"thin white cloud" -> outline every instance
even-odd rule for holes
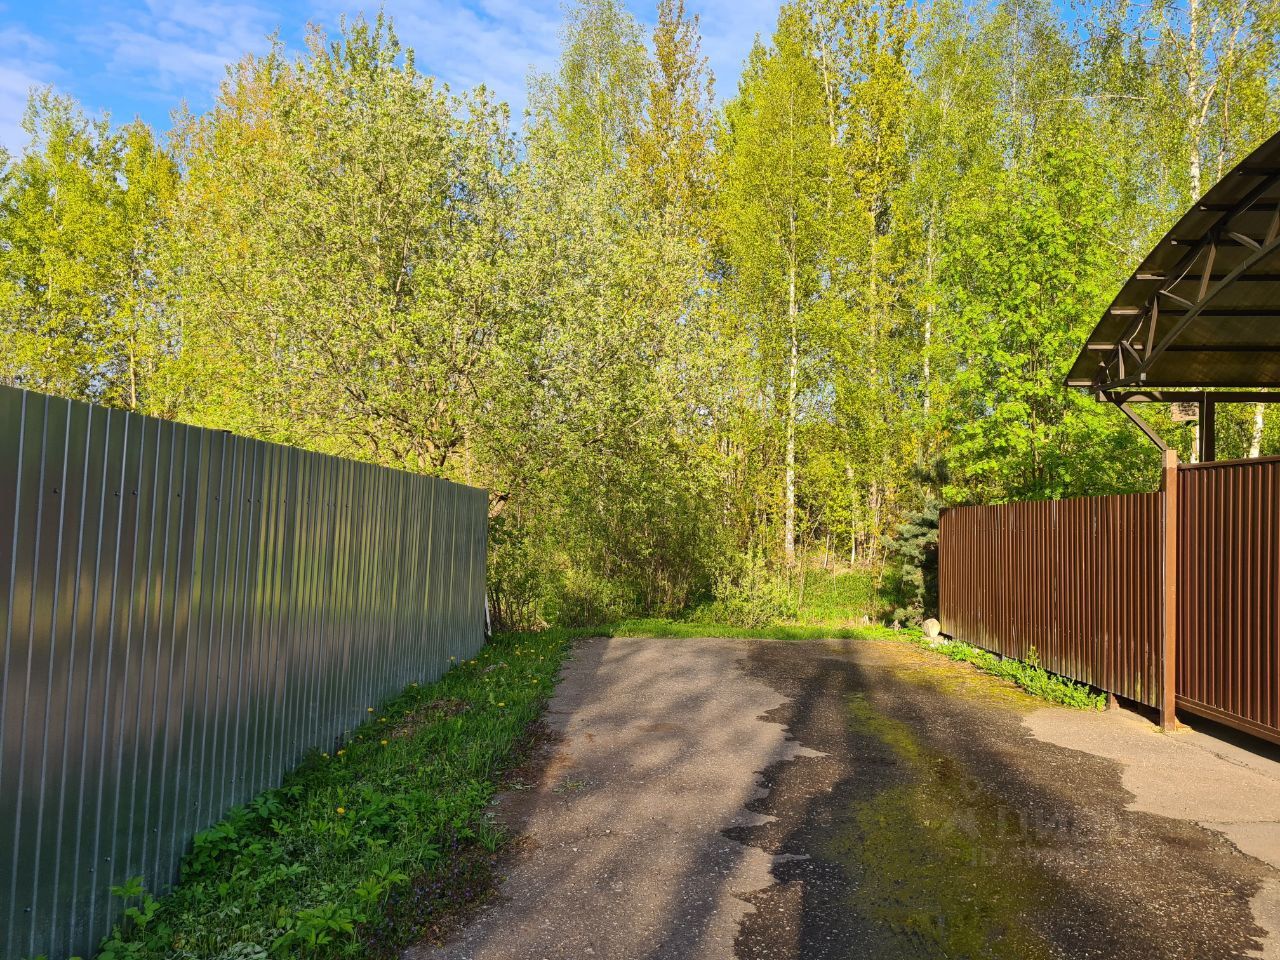
[[[21,124],[31,89],[52,83],[58,73],[51,61],[52,48],[48,42],[17,26],[10,25],[0,28],[0,144],[13,154],[20,152],[30,139]]]
[[[113,18],[102,23],[85,25],[79,39],[87,47],[101,51],[107,73],[136,81],[149,96],[176,99],[175,95],[202,99],[222,80],[227,66],[250,52],[263,52],[269,45],[268,37],[277,27],[282,16],[257,5],[246,3],[200,3],[187,0],[148,0],[145,11],[116,8]]]
[[[414,50],[419,70],[440,77],[458,90],[484,84],[498,97],[509,102],[517,113],[524,107],[526,79],[530,69],[546,70],[554,63],[559,47],[559,32],[562,16],[558,0],[536,0],[527,3],[516,0],[474,0],[469,5],[455,0],[430,0],[424,3],[411,0],[390,0],[381,6],[393,18],[400,41]],[[319,20],[335,26],[340,12],[358,13],[336,0],[317,10]],[[378,7],[363,10],[368,17],[376,14]]]

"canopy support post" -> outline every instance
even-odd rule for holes
[[[1162,456],[1161,488],[1162,492],[1162,615],[1161,622],[1159,708],[1161,729],[1169,733],[1176,730],[1177,593],[1178,587],[1178,456],[1176,450],[1166,449]]]
[[[1202,463],[1211,462],[1216,459],[1216,402],[1207,394],[1203,394],[1199,404],[1200,408],[1199,453],[1198,459]]]

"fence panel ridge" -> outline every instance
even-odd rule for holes
[[[436,679],[448,668],[450,656],[471,657],[483,643],[488,494],[459,484],[0,386],[0,867],[0,960],[90,953],[124,906],[108,890],[139,874],[153,892],[169,886],[191,836],[280,779],[310,749],[323,749],[366,717],[366,708],[408,684]]]

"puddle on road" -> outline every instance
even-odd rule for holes
[[[827,853],[859,881],[851,906],[869,920],[890,929],[901,958],[988,958],[994,960],[1046,960],[1059,954],[1027,920],[1045,896],[1051,879],[1033,860],[1034,848],[1044,842],[1019,811],[1011,808],[950,758],[923,745],[906,724],[879,713],[861,694],[848,700],[848,722],[856,732],[880,742],[906,779],[853,806]]]

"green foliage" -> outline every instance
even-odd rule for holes
[[[328,752],[313,751],[281,785],[254,798],[196,836],[182,866],[180,883],[159,900],[146,894],[138,877],[111,890],[127,905],[123,918],[97,956],[114,960],[150,958],[389,957],[428,932],[441,916],[486,892],[486,862],[477,851],[494,852],[505,839],[489,818],[488,803],[553,689],[559,666],[573,632],[499,635],[471,661],[457,665],[436,683],[411,686],[370,712],[368,721],[346,735]]]
[[[857,626],[880,622],[884,618],[887,602],[881,577],[871,570],[859,569],[828,571],[822,568],[802,567],[799,576],[795,577],[797,610],[796,623],[815,625]]]
[[[49,90],[34,94],[27,119],[31,144],[16,158],[0,152],[0,376],[4,381],[483,486],[490,490],[492,612],[501,627],[594,622],[642,614],[673,616],[709,597],[718,620],[804,619],[814,557],[847,570],[885,571],[900,619],[915,619],[929,607],[922,563],[934,506],[1152,489],[1156,455],[1116,410],[1061,385],[1070,361],[1133,264],[1180,213],[1280,122],[1278,7],[1260,0],[1064,7],[1039,0],[1013,2],[797,0],[781,6],[775,29],[749,51],[738,88],[717,110],[697,24],[681,0],[659,0],[651,38],[620,0],[575,0],[566,9],[559,62],[531,82],[528,112],[519,128],[487,89],[451,90],[420,70],[387,17],[345,19],[331,36],[315,28],[298,57],[279,47],[236,63],[207,113],[180,115],[167,148],[139,122],[115,130]],[[1220,411],[1222,454],[1280,450],[1276,422],[1244,406]],[[1187,456],[1195,430],[1154,411],[1155,426]],[[943,458],[951,471],[940,492],[912,466]]]
[[[137,121],[113,132],[106,119],[89,119],[70,99],[44,90],[33,92],[23,125],[32,142],[21,157],[0,165],[0,382],[70,397],[152,412],[166,411],[163,397],[152,394],[152,383],[173,345],[173,318],[165,311],[169,236],[166,227],[178,185],[178,165],[157,145],[149,128]]]
[[[765,556],[750,550],[737,562],[726,566],[716,578],[713,602],[695,610],[692,620],[710,623],[721,623],[748,628],[762,627],[783,620],[794,619],[796,611],[795,597],[787,577],[770,567]]]
[[[921,510],[908,516],[896,529],[887,549],[888,576],[892,582],[891,592],[896,603],[890,617],[895,621],[917,625],[937,611],[938,566],[937,562],[939,502],[933,498]]]

